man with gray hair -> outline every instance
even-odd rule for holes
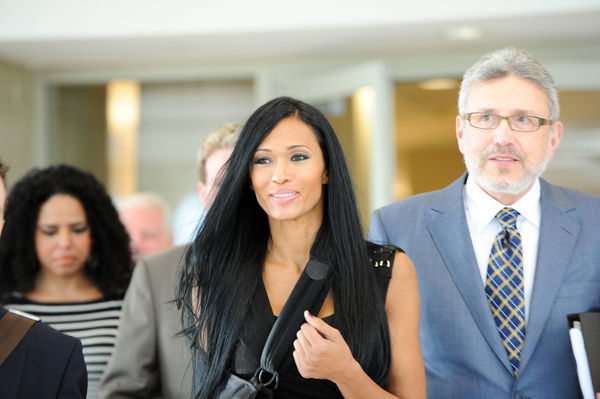
[[[115,350],[101,383],[101,396],[109,399],[140,398],[188,399],[191,395],[192,381],[189,345],[184,337],[180,335],[180,313],[174,304],[176,275],[179,263],[187,251],[188,246],[178,246],[169,250],[140,260],[136,266],[123,305],[122,321],[118,334]],[[211,205],[218,186],[220,173],[229,158],[242,127],[240,123],[229,123],[220,126],[209,133],[203,140],[198,153],[197,165],[199,176],[197,191],[206,208]]]
[[[568,331],[567,314],[600,309],[600,235],[597,228],[600,215],[600,197],[550,184],[540,177],[561,141],[564,127],[559,120],[559,102],[553,79],[545,67],[525,51],[509,47],[486,54],[466,72],[461,85],[456,123],[456,138],[468,172],[444,189],[407,198],[378,210],[372,215],[369,238],[374,241],[394,243],[404,250],[416,265],[421,293],[421,342],[426,369],[429,398],[522,398],[565,399],[581,397]]]
[[[119,212],[119,218],[124,225],[129,235],[132,252],[135,261],[139,260],[143,257],[155,254],[173,247],[173,242],[171,230],[170,211],[168,204],[157,194],[149,192],[138,192],[117,203],[117,207]]]

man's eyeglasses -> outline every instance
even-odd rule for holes
[[[469,121],[470,125],[476,128],[489,130],[497,128],[502,120],[506,119],[511,129],[515,131],[524,132],[534,132],[544,125],[549,125],[553,123],[552,121],[539,117],[528,115],[524,115],[504,116],[495,114],[480,112],[474,112],[470,113],[467,113],[463,118]]]

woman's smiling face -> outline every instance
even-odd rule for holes
[[[322,151],[316,135],[311,127],[298,118],[290,117],[280,121],[259,146],[255,152],[250,173],[252,188],[255,192],[258,203],[267,214],[270,220],[296,220],[303,219],[312,220],[320,225],[323,215],[323,184],[327,183],[328,178]]]

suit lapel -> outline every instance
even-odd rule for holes
[[[525,368],[539,340],[551,310],[573,252],[580,230],[580,225],[567,215],[576,209],[566,197],[560,196],[558,191],[545,181],[541,180],[541,220],[536,269],[528,322],[526,328],[526,334],[523,353],[521,361],[521,369]]]
[[[434,242],[445,265],[479,329],[498,358],[502,362],[509,372],[512,372],[508,357],[500,339],[498,330],[491,315],[480,276],[469,232],[464,209],[463,191],[465,175],[447,188],[439,203],[430,210],[433,222],[429,224],[428,228]]]

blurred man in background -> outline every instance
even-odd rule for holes
[[[101,388],[102,397],[111,399],[126,398],[150,398],[161,397],[166,399],[187,398],[191,397],[192,379],[191,361],[189,354],[189,346],[184,337],[176,335],[180,332],[180,314],[173,303],[176,277],[179,263],[187,251],[188,246],[178,246],[172,249],[139,261],[135,268],[130,286],[126,295],[123,310],[123,318],[128,323],[122,323],[118,335],[115,353],[104,375]],[[203,141],[198,151],[197,164],[199,179],[197,191],[205,207],[210,207],[217,189],[221,169],[229,158],[242,126],[238,123],[230,123],[221,126],[209,133]]]
[[[127,231],[130,237],[133,256],[135,261],[139,260],[143,257],[154,254],[169,249],[173,246],[173,241],[171,232],[170,211],[168,206],[164,200],[157,194],[148,192],[141,192],[132,195],[117,204],[119,212],[119,216]]]

